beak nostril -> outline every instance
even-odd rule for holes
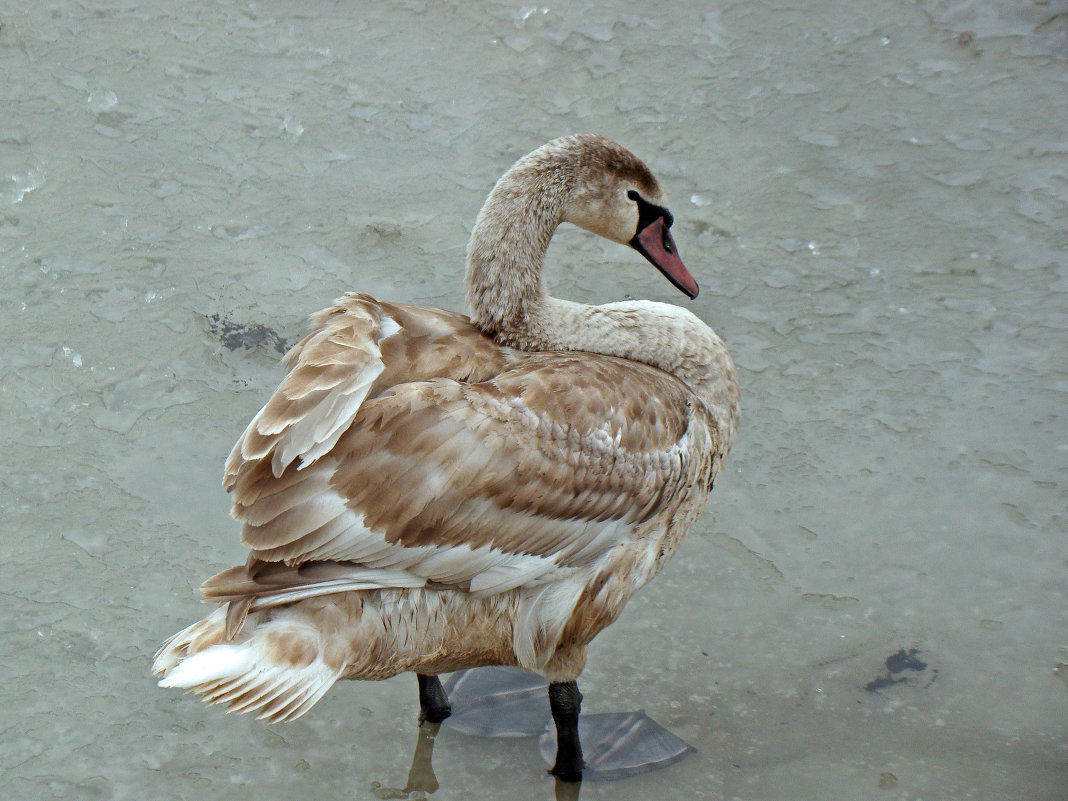
[[[667,229],[665,217],[661,214],[652,221],[641,227],[629,243],[635,249],[662,272],[673,284],[691,298],[696,298],[699,290],[697,283],[686,269],[678,255],[677,248],[671,235]]]

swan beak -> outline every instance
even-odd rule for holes
[[[659,217],[638,231],[629,244],[662,272],[672,284],[692,299],[697,297],[699,290],[697,282],[685,267],[678,254],[676,246],[663,216]]]

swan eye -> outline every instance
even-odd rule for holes
[[[663,221],[665,241],[668,237],[667,231],[673,223],[673,216],[666,208],[649,202],[635,190],[631,189],[627,191],[627,196],[637,204],[639,218],[636,235],[659,219]]]

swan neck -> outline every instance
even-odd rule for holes
[[[547,333],[541,330],[545,320],[545,306],[548,299],[542,273],[544,256],[554,233],[563,219],[565,189],[549,176],[534,174],[527,170],[513,169],[498,182],[480,212],[468,246],[466,284],[471,321],[484,332],[504,344],[528,350],[547,349]]]
[[[555,230],[566,219],[603,236],[598,215],[584,206],[590,194],[607,191],[590,174],[595,167],[603,172],[603,164],[593,159],[576,162],[571,151],[586,140],[561,139],[547,145],[519,160],[495,185],[480,212],[468,246],[466,284],[471,323],[501,344],[527,351],[559,350],[584,351],[640,362],[667,371],[686,384],[703,403],[719,432],[721,456],[729,449],[739,417],[739,395],[734,365],[723,341],[694,314],[678,306],[648,301],[633,301],[593,306],[550,297],[542,277],[543,259]],[[628,173],[656,186],[646,168],[640,164]]]

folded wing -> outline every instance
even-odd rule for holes
[[[679,380],[657,369],[616,358],[583,353],[522,353],[492,344],[460,316],[377,303],[365,297],[350,296],[312,322],[317,326],[287,357],[287,378],[246,430],[227,463],[226,485],[234,494],[234,516],[244,523],[242,540],[252,551],[247,566],[226,571],[205,583],[205,596],[221,600],[250,599],[254,608],[340,590],[443,585],[481,595],[546,584],[588,567],[667,507],[702,472],[713,434],[699,402]]]

